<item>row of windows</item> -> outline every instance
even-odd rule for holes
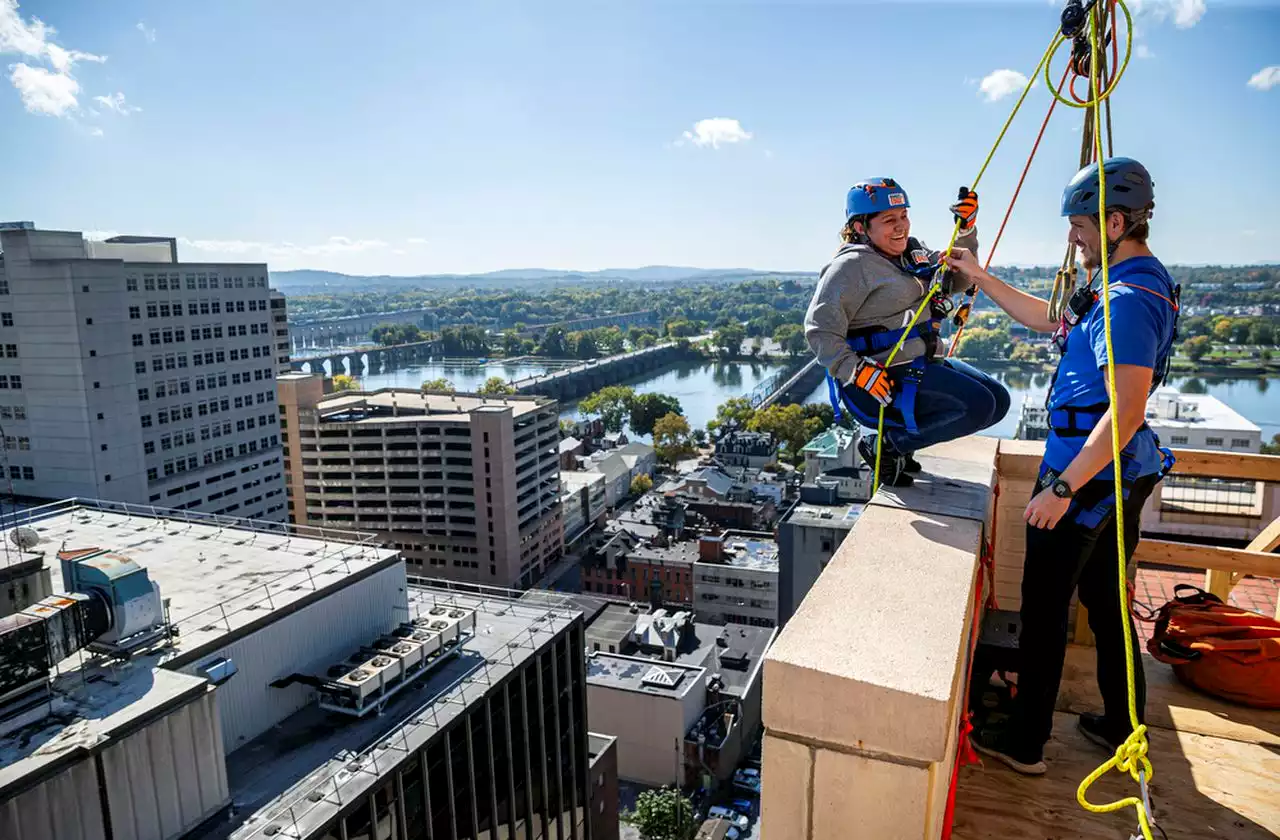
[[[187,331],[183,328],[150,330],[147,337],[148,343],[153,346],[164,344],[183,343],[187,342]],[[211,327],[200,328],[203,338],[197,333],[197,328],[192,328],[191,341],[221,339],[221,334],[215,335]],[[252,350],[252,358],[271,358],[272,352],[270,346],[254,346]],[[231,361],[250,358],[249,348],[230,350]],[[143,347],[144,343],[142,334],[132,334],[131,341],[133,347]],[[228,338],[246,334],[242,325],[238,330],[228,327]],[[224,362],[223,350],[205,352],[207,364],[211,353],[216,351],[218,363]],[[17,355],[16,344],[13,351],[13,356]]]
[[[22,389],[22,380],[20,375],[6,375],[0,374],[0,389]]]
[[[158,410],[155,415],[155,423],[160,425],[192,419],[196,415],[203,417],[232,410],[232,405],[237,410],[251,407],[254,403],[254,395],[231,398],[212,399],[198,403],[194,407],[190,404],[179,407]],[[150,428],[152,424],[152,414],[140,415],[141,428]],[[265,426],[270,424],[276,419],[273,414],[260,415],[257,421]],[[265,394],[258,394],[257,401],[263,403]]]
[[[4,436],[4,446],[6,450],[14,451],[17,450],[27,450],[31,449],[29,437],[24,437]]]
[[[278,444],[278,439],[273,436],[241,444],[237,447],[228,446],[205,451],[202,456],[192,455],[175,459],[166,460],[160,468],[150,467],[147,471],[148,481],[158,481],[162,470],[164,478],[200,468],[202,458],[205,466],[242,456],[258,452],[260,448],[266,450]],[[228,473],[210,480],[206,480],[206,484],[227,478],[235,473]],[[190,485],[184,488],[175,488],[171,494],[194,488]]]
[[[10,466],[10,478],[13,480],[35,480],[34,469],[29,466]],[[106,476],[108,481],[110,476]],[[6,291],[1,293],[8,293]]]
[[[4,405],[0,407],[0,419],[9,419],[26,420],[26,413],[25,406],[10,406]]]
[[[1231,438],[1231,448],[1249,448],[1253,446],[1253,442],[1247,438]],[[1208,447],[1219,447],[1223,446],[1225,441],[1223,437],[1205,437],[1205,445]],[[1189,441],[1188,436],[1174,435],[1170,439],[1171,445],[1187,445]]]
[[[183,318],[183,305],[182,301],[164,302],[157,302],[146,303],[146,315],[148,319],[165,318]],[[188,317],[200,315],[223,315],[222,302],[217,300],[187,301],[186,312]],[[227,301],[225,311],[228,315],[249,312],[265,312],[267,308],[266,301],[251,300],[249,301]],[[133,305],[128,308],[130,320],[139,320],[142,316],[142,306]],[[263,323],[261,328],[266,335],[267,324]]]
[[[185,280],[187,290],[212,289],[225,288],[267,288],[267,276],[247,277],[221,277],[216,273],[185,273]],[[180,290],[182,277],[178,273],[166,274],[144,274],[141,278],[143,289],[147,291],[164,290]],[[135,292],[139,290],[139,275],[131,275],[126,278],[126,290]]]

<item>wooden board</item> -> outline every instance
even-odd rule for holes
[[[1267,577],[1280,576],[1280,555],[1251,550],[1143,538],[1139,543],[1133,558],[1139,563],[1182,567],[1200,570],[1211,569]]]
[[[1144,653],[1143,661],[1147,687],[1147,721],[1149,726],[1194,733],[1242,742],[1280,747],[1280,712],[1256,709],[1232,703],[1188,688],[1179,681],[1171,668]],[[1101,711],[1102,705],[1096,682],[1096,649],[1071,645],[1068,649],[1057,705],[1059,712]]]
[[[1156,728],[1149,737],[1155,774],[1151,786],[1155,816],[1172,840],[1216,838],[1243,840],[1280,837],[1280,758],[1266,746]],[[985,766],[968,766],[961,771],[957,788],[953,840],[1074,840],[1078,838],[1126,838],[1137,831],[1136,812],[1131,808],[1107,814],[1093,814],[1076,802],[1076,791],[1080,782],[1109,756],[1077,732],[1074,715],[1055,714],[1054,735],[1044,753],[1050,771],[1043,777],[1023,777],[992,758],[983,758]],[[1138,786],[1127,776],[1113,771],[1090,788],[1090,801],[1100,804],[1138,793]]]

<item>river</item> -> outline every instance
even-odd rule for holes
[[[730,397],[744,396],[784,365],[762,363],[685,362],[624,382],[642,393],[657,392],[677,397],[692,427],[702,427],[715,416],[717,407]],[[1176,376],[1168,383],[1182,391],[1207,393],[1219,399],[1262,428],[1262,440],[1267,441],[1280,432],[1280,386],[1272,390],[1266,378],[1225,378]],[[387,387],[417,388],[424,380],[445,376],[460,390],[473,390],[491,376],[512,380],[547,371],[561,366],[522,362],[513,364],[491,363],[429,363],[362,377],[362,386],[368,389]],[[987,433],[1001,437],[1012,437],[1016,428],[1020,407],[1025,397],[1041,402],[1048,387],[1049,374],[998,370],[993,374],[1010,390],[1013,404],[1008,415]],[[824,381],[806,398],[805,402],[827,402],[827,388]],[[562,406],[562,417],[577,417],[576,402]]]

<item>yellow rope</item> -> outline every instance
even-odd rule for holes
[[[1112,768],[1128,773],[1142,787],[1154,776],[1152,766],[1147,756],[1149,748],[1145,726],[1139,723],[1136,706],[1134,658],[1128,602],[1123,499],[1118,403],[1109,300],[1109,250],[1106,232],[1106,189],[1101,131],[1095,130],[1096,155],[1099,171],[1099,216],[1101,239],[1101,268],[1105,342],[1107,351],[1107,373],[1111,396],[1112,413],[1111,422],[1118,570],[1118,586],[1125,651],[1129,717],[1132,731],[1112,757],[1083,780],[1077,789],[1077,800],[1082,807],[1094,813],[1112,812],[1132,805],[1136,810],[1143,837],[1152,840],[1149,818],[1143,798],[1131,796],[1101,805],[1090,804],[1086,796],[1089,787]],[[1098,72],[1098,54],[1102,38],[1097,8],[1091,12],[1092,27],[1090,77],[1095,128],[1101,124],[1101,104],[1115,88],[1114,82],[1105,93],[1100,91]],[[1124,12],[1131,30],[1131,18],[1122,0],[1117,3]]]
[[[1062,37],[1057,32],[1045,51],[1023,90],[974,180],[971,189],[976,190],[1013,121],[1027,97],[1036,77],[1042,68],[1047,68],[1053,54],[1060,43]],[[920,318],[922,313],[934,295],[940,288],[946,272],[946,260],[932,278],[921,303],[884,362],[884,366],[887,370]],[[885,408],[882,403],[879,410],[874,470],[873,474],[872,497],[878,491],[881,462]],[[957,219],[948,245],[942,254],[949,254],[959,236],[961,220]]]

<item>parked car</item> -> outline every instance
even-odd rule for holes
[[[708,810],[708,818],[718,818],[727,820],[740,830],[747,830],[750,825],[749,819],[741,814],[730,808],[723,806],[714,806]]]
[[[740,798],[732,801],[731,805],[734,810],[750,819],[754,818],[755,803],[748,799]]]
[[[746,768],[735,771],[733,778],[733,785],[737,788],[745,790],[758,795],[761,789],[761,782],[760,771],[752,768]]]

